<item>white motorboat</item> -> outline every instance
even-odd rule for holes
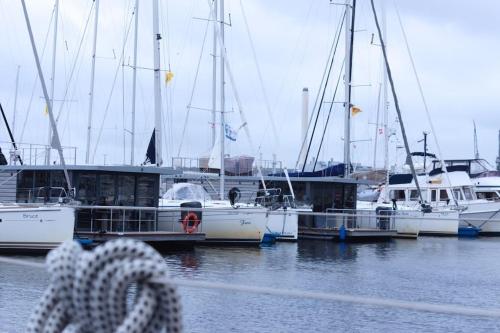
[[[447,176],[439,169],[435,169],[428,174],[417,176],[424,200],[432,207],[434,212],[441,212],[451,210],[459,210],[460,227],[472,226],[480,229],[482,234],[493,234],[500,233],[500,202],[489,201],[484,199],[478,199],[474,190],[474,185],[468,174],[463,171],[449,171]],[[393,175],[388,186],[381,187],[381,193],[377,201],[378,204],[394,202],[398,209],[407,209],[418,210],[420,201],[413,177],[407,174]],[[427,230],[421,225],[420,234],[449,234],[450,226],[446,227],[445,223],[451,223],[453,219],[443,219],[442,227]]]
[[[160,231],[179,231],[186,230],[186,223],[182,223],[191,211],[199,216],[199,223],[196,228],[187,230],[189,232],[203,232],[206,236],[206,242],[213,243],[237,243],[260,244],[266,232],[268,209],[257,205],[238,203],[231,204],[228,200],[212,200],[209,195],[202,186],[188,183],[178,183],[166,192],[160,200],[158,211],[158,227]],[[199,203],[199,209],[195,206],[191,203]]]
[[[461,159],[445,160],[444,163],[446,164],[448,171],[464,171],[468,173],[474,186],[476,194],[479,199],[484,199],[492,201],[496,201],[500,200],[500,171],[495,170],[485,159],[476,158],[474,159]],[[433,162],[434,169],[440,168],[442,163],[438,160]]]
[[[73,208],[69,207],[54,205],[56,206],[23,206],[13,204],[11,205],[0,205],[0,250],[49,250],[54,248],[63,242],[73,238],[75,219],[75,212]]]

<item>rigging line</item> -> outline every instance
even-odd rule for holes
[[[408,301],[395,299],[352,295],[328,292],[298,290],[288,289],[281,289],[270,287],[263,287],[247,285],[232,284],[199,280],[192,280],[166,277],[168,278],[155,278],[150,281],[161,284],[175,285],[190,288],[197,288],[223,291],[242,292],[263,295],[267,295],[324,301],[337,302],[380,307],[384,308],[388,307],[412,311],[426,312],[449,315],[457,315],[469,317],[477,317],[500,318],[500,309],[496,308],[482,308],[453,304],[444,304]],[[46,266],[44,263],[8,257],[0,256],[0,262],[7,264],[15,265],[45,270]]]
[[[389,64],[384,40],[379,23],[375,7],[374,0],[371,0],[371,5],[376,26],[382,50],[388,79],[390,84],[394,102],[395,107],[397,114],[402,135],[407,155],[410,156],[410,167],[413,178],[414,178],[416,187],[419,194],[420,201],[423,209],[426,201],[424,200],[413,162],[411,156],[408,140],[406,134],[401,112],[399,107],[399,103],[395,89],[394,82],[392,77],[392,73]]]
[[[332,111],[334,103],[338,89],[342,76],[342,71],[344,67],[345,63],[344,61],[341,68],[339,72],[339,76],[337,81],[333,96],[331,105],[330,106],[328,114],[324,127],[319,147],[317,153],[316,158],[314,162],[313,171],[314,172],[316,167],[320,152],[321,151],[329,121]]]
[[[0,187],[2,187],[13,178],[20,174],[20,173],[25,170],[23,169],[20,170],[12,175],[4,181],[1,184],[0,182]],[[0,174],[1,173],[7,168],[2,169],[4,170],[0,170]]]
[[[271,109],[268,96],[265,88],[261,70],[258,62],[253,40],[250,32],[250,28],[247,19],[242,0],[240,0],[240,6],[244,23],[251,48],[253,59],[255,64],[260,85],[261,89],[261,93],[263,94],[266,110],[268,114],[276,143],[275,146],[277,146],[279,151],[280,145],[280,141],[276,127],[273,115]]]
[[[378,95],[377,100],[377,108],[375,126],[374,148],[373,171],[374,170],[376,170],[377,150],[378,138],[379,134],[378,133],[379,129],[380,109],[381,97],[382,87],[382,83],[379,83]]]
[[[112,85],[108,98],[104,113],[104,116],[100,126],[98,135],[94,149],[92,159],[92,163],[93,163],[99,144],[103,129],[104,124],[108,113],[112,97],[116,83],[120,68],[122,65],[122,56],[120,56],[120,58],[118,62],[118,66],[116,68]],[[130,19],[128,27],[126,34],[126,39],[124,40],[128,40],[129,33],[131,29],[132,24],[131,24],[134,16],[133,12],[130,18]]]
[[[230,65],[227,53],[226,48],[222,39],[221,32],[218,25],[214,25],[218,43],[221,50],[221,54],[223,61],[223,66],[225,66],[231,85],[233,93],[234,98],[237,104],[239,113],[243,124],[242,126],[249,142],[252,153],[254,154],[258,151],[255,148],[249,129],[249,127],[242,105],[235,82]],[[211,0],[207,0],[210,10],[210,18],[215,20],[214,7]],[[264,190],[266,189],[266,185],[263,178],[263,174],[260,165],[257,164],[257,167]],[[221,136],[220,140],[224,140],[223,134]]]
[[[332,42],[332,44],[329,55],[327,59],[323,73],[315,100],[310,117],[309,118],[308,124],[304,138],[303,137],[302,142],[298,157],[295,165],[295,169],[299,169],[298,168],[300,162],[301,154],[306,144],[308,136],[309,131],[311,127],[312,122],[314,115],[314,111],[318,105],[318,101],[319,101],[323,85],[326,78],[327,70],[331,58],[332,58],[336,48],[335,45],[335,38]],[[340,22],[343,24],[346,13],[345,9]],[[304,164],[307,163],[307,157],[304,162]],[[326,90],[326,84],[324,88]]]
[[[335,40],[333,40],[332,43],[330,50],[325,66],[318,90],[312,110],[311,114],[309,118],[307,129],[304,137],[302,140],[302,142],[297,160],[295,165],[295,169],[298,169],[298,166],[300,162],[301,153],[307,141],[307,139],[309,131],[314,115],[314,110],[316,110],[316,108],[322,89],[327,72],[327,68],[328,68],[333,51],[334,50]]]
[[[346,16],[347,10],[346,8],[342,19],[339,23],[339,25],[336,36],[336,39],[333,40],[335,45],[327,75],[321,98],[319,103],[317,106],[317,110],[316,117],[311,135],[305,157],[304,158],[304,162],[302,168],[302,172],[304,172],[314,136],[317,124],[322,107],[327,88],[333,66],[340,39],[340,35],[342,31],[344,24],[344,19]],[[307,130],[305,137],[307,139]]]
[[[24,119],[20,137],[19,138],[19,142],[22,142],[28,119],[30,114],[32,102],[34,97],[38,81],[38,73],[36,73],[35,78],[33,82],[31,94],[28,104],[26,112],[26,115]],[[41,54],[41,61],[43,61],[48,39],[52,24],[55,12],[55,7],[52,12],[44,42]]]
[[[426,99],[424,94],[422,85],[419,77],[411,50],[409,44],[407,37],[406,32],[403,25],[398,7],[395,1],[394,4],[400,27],[404,38],[405,44],[410,60],[412,67],[413,72],[419,89],[419,93],[423,103],[427,118],[431,128],[432,133],[434,133],[434,139],[439,156],[440,161],[445,174],[449,185],[451,186],[451,182],[449,176],[446,165],[444,162],[442,153],[437,136],[437,132],[435,130]],[[457,207],[459,205],[455,194],[451,191],[454,202]],[[414,181],[417,182],[417,180]]]
[[[203,40],[199,57],[196,69],[193,85],[191,92],[190,98],[187,106],[187,110],[183,126],[182,134],[181,134],[179,147],[178,150],[177,157],[179,157],[182,149],[183,143],[184,138],[187,127],[188,120],[190,112],[196,86],[198,78],[200,66],[204,50],[209,25],[210,21],[208,20],[207,19]]]
[[[169,147],[171,146],[171,142],[167,138],[167,128],[172,128],[167,125],[170,123],[169,117],[171,112],[169,101],[169,88],[171,87],[166,86],[165,90],[165,94],[161,94],[161,104],[165,106],[162,108],[161,121],[161,125],[164,130],[160,132],[162,132],[164,142],[165,144],[161,146],[166,156],[165,160],[167,160],[169,153]],[[161,50],[160,54],[162,58],[162,63],[160,66],[162,65],[166,67],[168,63],[166,59],[169,52],[168,46],[168,27],[166,28],[164,11],[163,4],[160,0],[159,5],[159,13],[161,21],[160,32],[162,36],[166,36],[167,43],[160,42],[160,46]],[[165,34],[165,29],[167,31]]]
[[[95,1],[92,1],[89,12],[83,31],[80,41],[72,68],[68,79],[63,97],[56,117],[56,121],[57,123],[61,115],[66,99],[69,89],[70,84],[72,80],[74,73],[78,60],[81,49],[86,35],[88,24],[90,20],[94,5]]]
[[[300,66],[293,66],[295,61],[295,55],[298,54],[299,46],[300,45],[302,46],[301,41],[303,36],[306,35],[306,30],[308,31],[312,29],[309,26],[309,19],[311,16],[312,8],[317,2],[313,1],[309,1],[309,6],[306,13],[305,18],[305,23],[300,25],[301,29],[295,42],[293,49],[290,53],[289,61],[287,61],[286,68],[292,67],[297,68]],[[288,79],[290,75],[291,71],[287,71],[285,75],[281,78],[277,92],[274,104],[274,109],[276,109],[281,99],[281,96],[285,87],[285,84],[291,81],[296,81]],[[301,50],[305,50],[305,48],[301,47]],[[327,62],[328,65],[328,59]]]
[[[126,123],[125,108],[125,65],[124,60],[126,43],[128,38],[124,32],[123,37],[123,41],[121,53],[121,57],[122,61],[121,60],[122,92],[122,151],[122,159],[124,166],[126,163],[126,128],[125,121]],[[127,27],[127,14],[130,10],[131,0],[129,0],[123,12],[123,31],[125,32]],[[135,17],[135,6],[132,9],[132,17]]]

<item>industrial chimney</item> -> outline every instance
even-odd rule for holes
[[[304,87],[302,91],[302,103],[301,126],[301,143],[305,141],[307,138],[307,134],[309,118],[308,112],[309,106],[309,92],[307,87]],[[307,147],[308,146],[304,144],[301,151],[300,155],[300,159],[301,163],[307,163],[307,161],[304,161],[305,156]]]

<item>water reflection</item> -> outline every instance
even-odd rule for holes
[[[301,241],[297,243],[282,243],[262,248],[220,247],[197,247],[190,251],[163,253],[171,275],[176,277],[243,285],[323,292],[332,292],[362,296],[440,303],[450,303],[495,308],[500,297],[500,271],[495,254],[500,252],[500,239],[461,240],[454,238],[424,238],[417,240],[397,240],[385,243],[363,244],[337,243],[326,241]],[[190,288],[180,288],[186,332],[280,332],[303,331],[330,332],[335,331],[362,332],[385,331],[389,332],[410,331],[461,331],[498,331],[498,322],[489,319],[427,313],[294,298]],[[21,332],[34,304],[39,298],[48,282],[48,276],[45,271],[9,265],[0,264],[0,332]]]
[[[299,242],[298,251],[298,260],[306,262],[311,261],[320,261],[324,262],[333,261],[355,261],[358,249],[356,244],[340,243],[325,241],[305,240]]]

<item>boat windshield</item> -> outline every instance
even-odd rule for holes
[[[479,191],[477,192],[476,193],[478,198],[481,199],[491,200],[495,201],[500,200],[500,192],[490,191]]]
[[[471,162],[470,171],[471,174],[477,174],[485,172],[494,170],[494,169],[486,160],[482,159],[477,159],[479,160],[474,160]]]
[[[453,191],[454,196],[456,200],[464,200],[464,198],[462,194],[462,192],[460,188],[454,188]]]
[[[172,186],[162,197],[163,199],[170,200],[186,200],[207,201],[211,200],[211,197],[201,185],[194,184],[188,183],[177,183]]]
[[[463,191],[466,200],[474,200],[475,198],[473,193],[474,193],[471,187],[463,187]]]

